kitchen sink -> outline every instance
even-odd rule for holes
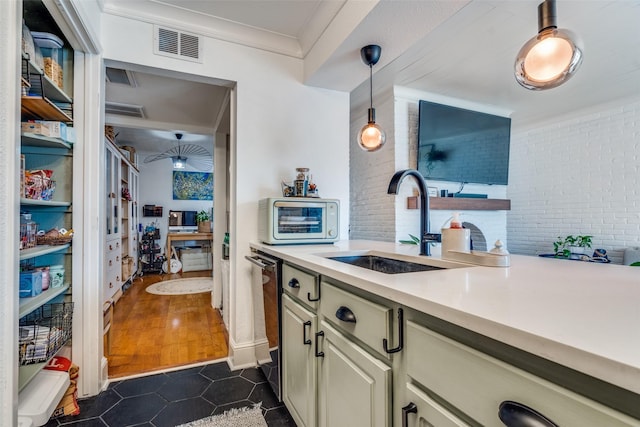
[[[359,267],[366,268],[371,270],[388,274],[394,274],[426,271],[441,270],[445,268],[430,265],[417,263],[374,255],[359,255],[355,256],[346,256],[328,257],[328,259],[350,264]]]

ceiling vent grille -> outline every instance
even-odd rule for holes
[[[132,71],[118,68],[106,67],[106,76],[107,82],[111,83],[118,84],[126,85],[132,87],[138,87],[136,80]]]
[[[145,118],[144,107],[139,105],[127,104],[111,102],[105,102],[105,114],[119,115],[123,116],[141,118]]]
[[[160,55],[202,63],[201,54],[201,44],[199,36],[163,27],[155,26],[155,34],[154,53]]]

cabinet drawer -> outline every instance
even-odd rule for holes
[[[319,282],[319,275],[304,271],[285,263],[282,268],[282,286],[285,292],[295,297],[313,308],[317,308],[317,303],[320,297]]]
[[[456,427],[468,427],[469,425],[451,413],[426,394],[412,384],[408,383],[406,391],[407,405],[402,408],[402,416],[406,418],[406,423],[408,427],[419,426]],[[411,404],[415,405],[412,408]]]
[[[383,339],[390,337],[391,318],[392,310],[382,305],[374,303],[336,287],[325,281],[321,281],[322,300],[320,307],[320,312],[327,320],[338,326],[341,330],[354,336],[379,353],[386,355],[383,348]]]
[[[504,426],[498,417],[499,405],[505,401],[514,401],[533,409],[559,426],[638,426],[640,422],[586,398],[443,336],[408,320],[406,345],[407,373],[412,379],[479,423],[486,426]]]

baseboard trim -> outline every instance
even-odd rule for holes
[[[257,344],[259,343],[253,342],[239,344],[234,342],[230,336],[229,341],[229,352],[228,363],[231,370],[233,370],[256,367],[258,358],[256,357],[258,353]]]

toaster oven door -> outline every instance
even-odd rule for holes
[[[326,205],[316,203],[312,204],[298,203],[289,205],[288,204],[276,205],[274,215],[274,236],[278,239],[317,238],[321,238],[325,237]]]

